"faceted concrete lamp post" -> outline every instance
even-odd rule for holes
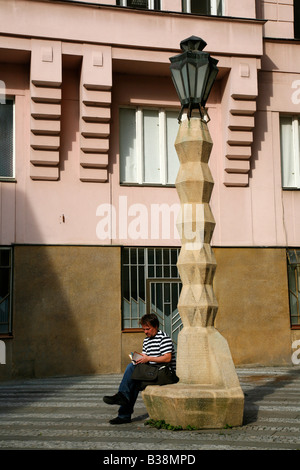
[[[142,395],[150,417],[155,420],[164,420],[169,424],[185,428],[190,425],[198,429],[205,428],[222,428],[227,425],[238,426],[242,424],[244,405],[244,396],[240,386],[227,341],[213,326],[218,307],[213,290],[213,280],[216,268],[216,261],[210,244],[215,224],[209,204],[214,183],[208,165],[212,144],[205,117],[205,104],[218,72],[216,60],[211,58],[208,53],[201,51],[206,44],[202,39],[193,36],[180,43],[183,53],[170,59],[172,77],[182,105],[179,117],[180,126],[175,144],[180,162],[176,185],[181,205],[181,213],[177,222],[178,231],[181,235],[182,245],[177,265],[182,282],[182,289],[178,305],[178,309],[184,326],[178,336],[177,366],[178,384],[163,386],[148,386]],[[189,118],[181,122],[182,113],[186,107]],[[192,110],[198,108],[201,117],[192,117]]]

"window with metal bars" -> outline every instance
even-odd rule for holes
[[[289,299],[290,306],[290,310],[291,328],[300,328],[300,310],[299,306],[300,298],[300,249],[287,249],[288,273]]]
[[[12,99],[7,99],[2,102],[0,100],[0,179],[10,179],[14,178],[14,111],[14,103]]]
[[[12,249],[8,247],[0,247],[0,335],[10,335],[12,332]]]
[[[142,316],[147,313],[147,304],[149,293],[149,280],[161,280],[167,283],[176,280],[180,283],[180,279],[177,267],[177,261],[180,248],[158,248],[124,247],[122,251],[122,307],[123,329],[131,328],[140,328],[139,321]],[[174,310],[178,306],[174,304],[171,308]],[[173,288],[173,297],[175,299],[175,292]]]

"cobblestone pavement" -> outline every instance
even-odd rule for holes
[[[250,368],[236,369],[245,395],[244,423],[242,427],[218,430],[177,431],[159,430],[143,425],[148,417],[142,398],[138,397],[132,422],[121,426],[109,425],[108,420],[116,416],[118,407],[105,405],[101,398],[105,395],[115,394],[122,375],[104,375],[26,380],[0,383],[0,450],[63,450],[85,450],[128,451],[137,450],[149,451],[248,450],[300,450],[300,366],[284,368]]]

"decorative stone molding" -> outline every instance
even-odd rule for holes
[[[52,42],[40,40],[32,40],[30,79],[31,119],[30,125],[31,133],[30,145],[31,149],[30,160],[31,164],[30,171],[30,177],[35,180],[59,180],[59,156],[60,142],[61,120],[61,99],[62,67],[61,42]]]
[[[111,112],[111,94],[112,80],[111,49],[108,47],[101,47],[84,45],[80,88],[80,181],[106,182],[108,179],[108,158]]]
[[[225,140],[225,159],[224,170],[225,168],[224,183],[227,186],[248,186],[249,182],[250,163],[252,154],[253,132],[255,125],[256,98],[258,94],[257,75],[258,64],[256,59],[251,58],[246,59],[232,58],[232,68],[224,92],[223,104],[224,103],[223,113],[226,113],[223,117],[226,123]]]

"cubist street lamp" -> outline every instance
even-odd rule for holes
[[[163,420],[167,423],[185,428],[192,426],[198,429],[205,428],[222,428],[227,425],[238,426],[242,424],[244,405],[244,396],[236,372],[227,341],[214,326],[218,305],[213,288],[213,283],[216,267],[216,260],[210,244],[215,226],[215,221],[209,205],[214,183],[208,163],[213,143],[208,128],[205,106],[218,72],[217,65],[218,61],[202,50],[206,44],[202,39],[192,36],[180,43],[183,53],[171,58],[171,73],[181,104],[181,110],[179,116],[179,128],[175,144],[180,164],[175,184],[180,201],[181,210],[177,222],[177,226],[182,243],[177,265],[182,283],[182,287],[178,305],[178,309],[183,325],[178,337],[176,374],[179,378],[179,383],[163,386],[147,386],[142,395],[150,417],[155,420]],[[192,109],[199,109],[200,117],[192,117]],[[182,114],[186,108],[188,119],[181,121]]]

